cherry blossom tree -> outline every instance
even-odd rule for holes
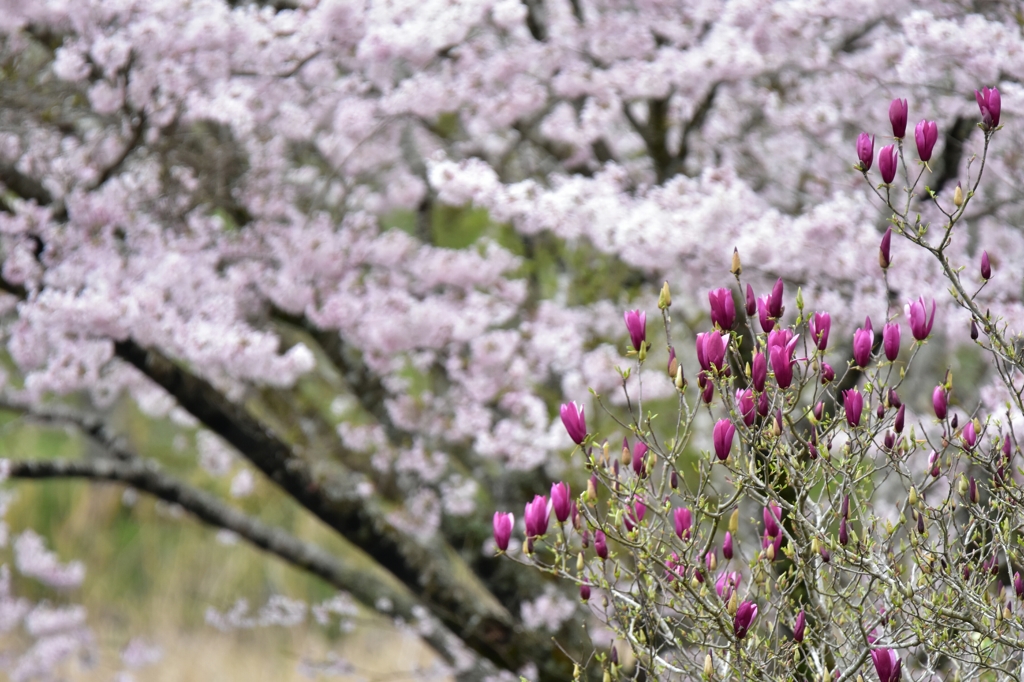
[[[1021,276],[1008,267],[1024,250],[1018,223],[1020,75],[1024,56],[1015,7],[1008,3],[882,2],[612,2],[509,0],[451,3],[298,1],[0,1],[0,133],[2,333],[10,362],[2,399],[28,417],[73,426],[107,453],[103,459],[11,461],[10,477],[115,480],[175,505],[319,576],[356,599],[414,625],[454,675],[467,680],[519,673],[545,680],[564,679],[592,644],[578,634],[586,612],[545,578],[496,559],[488,519],[564,473],[571,448],[558,418],[559,403],[616,387],[625,339],[618,310],[652,305],[664,280],[671,281],[677,319],[691,336],[706,320],[705,290],[720,286],[735,247],[758,295],[780,277],[817,309],[837,311],[833,335],[847,337],[866,315],[887,319],[892,304],[928,292],[939,298],[937,334],[967,344],[971,316],[944,295],[943,272],[925,253],[897,240],[888,277],[877,277],[877,249],[885,221],[854,167],[858,133],[887,126],[886,101],[907,97],[911,119],[937,122],[927,186],[946,199],[982,148],[974,88],[999,86],[1005,130],[987,157],[989,184],[974,198],[947,253],[954,263],[975,262],[983,244],[997,274],[977,301],[1019,329]],[[304,542],[163,471],[146,453],[127,450],[106,419],[111,404],[127,395],[149,414],[199,430],[200,468],[223,477],[225,452],[246,462],[238,493],[262,476],[377,564],[376,573]],[[88,640],[76,611],[58,640],[11,659],[45,667]],[[63,579],[81,579],[79,568],[50,556],[38,536],[21,533],[11,551],[35,556]],[[651,401],[674,395],[670,380],[646,386]],[[27,626],[27,602],[4,625]],[[679,343],[680,364],[696,368],[696,358]],[[7,570],[36,574],[18,560]]]

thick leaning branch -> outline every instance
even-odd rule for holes
[[[213,495],[190,486],[160,471],[155,463],[142,460],[122,461],[111,459],[89,460],[8,460],[10,478],[38,480],[69,478],[122,483],[167,502],[178,505],[207,525],[232,531],[253,545],[291,564],[316,576],[373,608],[384,599],[391,603],[391,614],[412,622],[419,620],[416,613],[423,608],[420,602],[406,587],[383,572],[368,570],[366,566],[334,556],[317,546],[299,539],[284,530],[270,526],[226,504]],[[422,638],[450,664],[466,656],[464,652],[452,651],[457,637],[442,627],[427,629]],[[488,662],[478,660],[478,668],[472,678],[481,679],[495,670]]]
[[[175,397],[180,405],[242,453],[251,462],[311,512],[370,555],[412,590],[418,593],[431,611],[476,651],[506,669],[515,670],[526,664],[534,653],[532,638],[515,630],[514,619],[451,547],[436,537],[428,543],[409,536],[390,521],[387,512],[373,496],[365,494],[366,477],[350,470],[326,452],[318,457],[302,458],[238,405],[231,402],[205,380],[191,374],[156,351],[145,349],[129,339],[115,343],[116,356],[131,364]]]

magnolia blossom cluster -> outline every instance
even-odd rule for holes
[[[973,338],[1017,397],[1006,414],[953,410],[954,383],[949,370],[927,395],[909,395],[921,352],[943,322],[935,299],[923,295],[889,311],[881,325],[867,317],[842,346],[850,354],[837,356],[832,312],[809,309],[802,291],[795,293],[796,320],[785,322],[785,283],[781,278],[761,298],[744,279],[739,252],[733,254],[734,286],[708,292],[710,330],[696,334],[696,391],[673,345],[672,303],[667,283],[658,301],[679,405],[667,421],[643,394],[649,339],[644,310],[625,312],[631,368],[621,370],[624,411],[598,401],[628,433],[619,457],[610,448],[611,433],[589,430],[584,409],[575,402],[562,405],[561,420],[589,476],[585,491],[572,498],[567,482],[553,483],[549,498],[537,494],[526,506],[523,553],[509,550],[516,519],[511,513],[496,512],[493,523],[496,546],[515,560],[557,574],[578,585],[581,601],[631,648],[636,664],[654,679],[861,679],[872,666],[879,682],[894,682],[941,668],[961,679],[975,679],[1024,666],[1022,608],[1024,555],[1013,540],[1024,496],[1012,472],[1017,449],[1012,418],[1022,413],[1019,359],[1003,322],[977,307],[976,296],[993,275],[987,251],[982,253],[979,291],[969,290],[947,251],[965,210],[979,190],[980,173],[968,179],[968,192],[958,191],[943,224],[931,226],[887,190],[892,179],[881,162],[884,183],[875,194],[892,216],[879,245],[876,277],[887,281],[895,268],[892,243],[898,237],[933,258],[946,276],[955,304],[971,314]],[[923,121],[915,134],[922,171],[907,178],[908,205],[921,190],[936,132],[933,122]],[[987,146],[999,126],[999,90],[985,88],[977,94]],[[895,137],[906,134],[907,102],[897,99],[889,109]],[[615,646],[595,657],[607,677],[622,673]],[[694,448],[696,432],[710,424],[709,449]],[[930,405],[933,415],[908,413],[905,401]],[[856,145],[859,154],[873,143],[863,134]],[[866,175],[872,154],[864,153],[859,167]],[[980,637],[990,643],[982,653],[971,644]],[[559,525],[548,525],[553,510]]]

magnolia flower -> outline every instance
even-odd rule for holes
[[[536,495],[532,502],[526,504],[524,515],[524,520],[526,528],[526,536],[529,538],[542,536],[547,532],[549,517],[551,509],[548,501],[544,496]]]
[[[500,551],[505,551],[508,549],[510,539],[514,524],[514,515],[511,513],[495,512],[493,519],[493,529],[495,542]]]
[[[984,127],[991,130],[999,125],[1000,114],[1001,110],[1001,97],[997,88],[990,88],[986,87],[979,91],[975,91],[976,98],[981,114]]]
[[[556,517],[559,522],[564,522],[570,517],[571,507],[570,488],[568,484],[564,482],[552,484],[550,492],[551,503]]]
[[[729,330],[733,327],[735,320],[735,311],[733,298],[730,290],[725,288],[719,288],[709,291],[708,295],[711,308],[711,319],[713,324],[724,330]]]
[[[754,602],[746,601],[738,605],[734,620],[734,633],[737,639],[743,639],[746,635],[757,616],[758,612],[758,607]]]
[[[853,357],[855,364],[859,367],[866,367],[870,361],[873,342],[873,331],[870,326],[870,320],[867,320],[868,323],[867,328],[857,328],[854,334],[853,343]]]
[[[808,323],[812,338],[818,350],[825,351],[828,341],[831,323],[830,313],[826,312],[815,312]]]
[[[727,419],[720,419],[715,425],[713,431],[713,439],[715,451],[719,460],[724,461],[728,458],[731,449],[736,427]]]
[[[635,350],[640,351],[645,341],[646,333],[646,312],[638,310],[624,312],[625,323],[630,336],[632,345]]]
[[[574,402],[561,405],[560,414],[562,422],[571,439],[580,446],[583,443],[586,437],[587,432],[585,414],[584,408]]]
[[[924,298],[920,297],[917,301],[911,301],[905,307],[905,312],[908,318],[912,333],[915,339],[919,341],[925,340],[930,334],[934,323],[936,306],[935,299],[932,300],[931,313],[930,317],[928,316]]]
[[[793,630],[793,638],[797,643],[801,643],[804,639],[806,619],[805,613],[802,609],[796,618]]]
[[[852,427],[859,427],[863,406],[863,395],[856,389],[849,389],[843,392],[844,398],[844,408],[848,424]]]
[[[899,354],[901,338],[901,329],[898,323],[890,322],[885,325],[883,329],[883,347],[886,358],[890,361],[895,361]]]
[[[692,514],[690,510],[686,508],[676,508],[673,513],[675,530],[677,536],[681,539],[688,539],[690,535],[690,531],[692,523]]]
[[[901,138],[905,136],[908,117],[908,103],[906,99],[893,99],[889,108],[889,117],[892,127],[894,137]]]
[[[865,132],[861,132],[858,137],[856,144],[856,151],[860,164],[860,168],[863,172],[869,170],[872,164],[874,152],[874,137]]]
[[[917,125],[915,129],[915,140],[918,151],[919,158],[925,162],[930,161],[934,146],[937,140],[937,124],[933,121],[922,120]]]
[[[894,179],[896,174],[898,157],[896,149],[894,145],[887,145],[880,150],[878,157],[879,171],[885,184],[890,184]]]
[[[870,653],[880,682],[900,682],[901,678],[901,661],[894,650],[886,648],[879,648],[871,651]]]

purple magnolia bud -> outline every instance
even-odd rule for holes
[[[799,337],[794,337],[783,347],[779,345],[772,345],[769,349],[769,353],[772,369],[775,375],[776,382],[781,389],[786,389],[791,385],[793,377],[793,354]]]
[[[577,503],[574,499],[571,504],[571,511],[570,516],[572,523],[572,525],[575,530],[580,531],[581,527],[581,520]]]
[[[892,407],[898,408],[902,406],[901,401],[897,393],[893,388],[889,388],[887,396],[889,405]]]
[[[735,397],[737,408],[743,419],[745,425],[749,427],[754,423],[756,416],[753,396],[753,392],[750,388],[746,389],[737,390]]]
[[[514,515],[511,513],[495,512],[493,519],[493,529],[495,542],[500,551],[505,551],[508,549],[510,539],[514,524]]]
[[[819,550],[823,562],[828,563],[830,562],[830,552],[823,544]]]
[[[957,429],[958,425],[958,415],[954,413],[951,419],[951,426],[954,431]]]
[[[795,642],[800,643],[803,641],[805,632],[806,620],[805,612],[801,610],[796,618],[793,629],[793,637]]]
[[[675,379],[679,365],[674,349],[671,345],[669,348],[669,357],[666,369],[667,369],[667,373],[670,379]]]
[[[894,180],[897,169],[898,155],[895,145],[887,145],[880,150],[878,157],[878,164],[880,173],[885,184],[890,184]]]
[[[785,309],[783,305],[783,294],[784,284],[781,276],[773,287],[767,302],[767,306],[768,312],[771,317],[776,319],[781,318]]]
[[[883,446],[886,451],[891,451],[894,446],[896,441],[896,435],[892,432],[886,432],[886,433],[883,439]]]
[[[763,331],[767,333],[774,329],[775,323],[771,318],[768,311],[768,296],[757,298],[757,303],[759,323]]]
[[[979,497],[977,483],[974,477],[969,478],[969,498],[972,503],[977,504],[979,500]]]
[[[758,608],[756,604],[750,601],[745,601],[738,605],[734,620],[734,634],[737,639],[743,639],[749,630],[757,616],[758,612]]]
[[[876,415],[878,420],[883,419],[885,414],[885,407],[883,403],[878,403],[876,410]]]
[[[894,428],[895,432],[900,434],[903,432],[905,421],[905,405],[901,405],[898,410],[894,422]]]
[[[594,546],[596,554],[603,560],[608,558],[608,549],[605,534],[600,530],[595,530],[594,535]]]
[[[524,520],[526,528],[526,536],[530,538],[542,536],[546,534],[548,526],[549,517],[551,509],[547,500],[544,496],[536,495],[532,502],[526,504],[524,515]]]
[[[937,478],[940,474],[940,469],[939,465],[940,457],[938,453],[933,450],[929,455],[928,462],[930,470],[930,474],[933,478]]]
[[[929,161],[932,155],[933,148],[937,140],[937,124],[933,121],[922,120],[917,125],[915,129],[915,140],[918,151],[919,158],[925,162]]]
[[[636,351],[640,351],[645,341],[646,335],[646,312],[638,310],[624,312],[625,323],[630,336],[633,347]]]
[[[758,397],[757,408],[757,412],[761,417],[765,417],[768,415],[770,404],[767,393],[761,393]]]
[[[912,334],[916,340],[921,341],[925,340],[930,334],[934,323],[936,306],[935,299],[932,300],[931,313],[929,318],[925,302],[923,297],[919,297],[918,301],[910,301],[905,307],[905,312],[908,318]]]
[[[840,512],[842,518],[848,518],[849,514],[849,495],[845,494],[841,502],[841,508]]]
[[[591,537],[590,533],[588,529],[583,529],[581,536],[581,548],[585,549],[589,548],[590,544]]]
[[[863,395],[856,389],[849,389],[843,392],[844,398],[844,406],[847,422],[851,427],[855,427],[859,426],[863,407]]]
[[[867,366],[870,361],[873,342],[873,332],[870,328],[859,328],[855,331],[853,341],[853,358],[856,365],[862,368]]]
[[[1003,437],[1002,447],[1002,451],[1004,456],[1007,463],[1009,463],[1011,458],[1011,443],[1009,434]]]
[[[632,451],[632,456],[631,461],[633,470],[636,475],[642,477],[646,475],[646,470],[645,461],[648,450],[648,446],[639,440],[634,445]]]
[[[847,522],[847,518],[842,518],[840,522],[839,535],[839,542],[842,546],[846,546],[849,542],[849,536]]]
[[[728,601],[731,597],[733,593],[737,590],[742,579],[742,574],[736,571],[723,571],[719,576],[716,582],[716,592],[723,601]]]
[[[777,505],[769,502],[769,506],[763,509],[763,517],[765,528],[765,533],[767,537],[775,538],[780,536],[780,529],[778,524],[781,520],[781,508]]]
[[[591,593],[591,589],[590,585],[586,583],[582,583],[580,586],[580,597],[582,601],[586,602],[590,599]]]
[[[889,226],[884,234],[880,244],[879,257],[879,265],[884,270],[888,268],[891,264],[891,242],[892,230]]]
[[[714,385],[711,381],[707,381],[705,385],[702,390],[702,399],[705,404],[709,404],[712,402],[714,394]]]
[[[731,449],[736,427],[727,419],[720,419],[715,425],[713,431],[713,439],[715,451],[719,460],[724,461],[728,458]]]
[[[676,535],[681,539],[689,539],[692,522],[692,515],[689,509],[685,508],[676,508],[673,514]]]
[[[993,129],[999,125],[1000,114],[1001,110],[1001,99],[1000,94],[997,88],[989,88],[985,87],[980,92],[975,90],[976,100],[979,106],[984,127],[989,130]]]
[[[974,448],[977,442],[977,434],[973,420],[968,420],[964,427],[963,431],[961,433],[961,439],[963,444],[966,449],[971,450]]]
[[[619,657],[618,652],[616,647],[612,644],[609,658],[611,665],[619,665]]]
[[[674,490],[678,489],[679,485],[679,481],[677,471],[673,470],[670,475],[670,487]]]
[[[859,161],[859,168],[863,171],[868,171],[872,164],[874,153],[874,137],[865,132],[859,134],[856,143],[856,151]]]
[[[1013,583],[1015,592],[1018,598],[1024,598],[1024,580],[1021,576],[1019,572],[1015,572]]]
[[[892,127],[894,137],[901,138],[905,136],[908,117],[908,103],[906,99],[893,99],[889,108],[889,117]]]
[[[564,482],[552,484],[550,492],[551,503],[557,520],[564,523],[569,518],[571,511],[571,506],[570,487]]]
[[[981,263],[980,270],[982,279],[988,281],[991,277],[992,273],[990,259],[987,251],[983,251],[981,258]]]
[[[627,511],[623,518],[627,531],[631,531],[641,523],[646,513],[646,504],[641,500],[637,500]]]
[[[746,288],[745,303],[745,310],[748,317],[753,317],[757,311],[757,304],[752,287],[749,283]]]
[[[823,401],[819,401],[814,407],[812,413],[816,421],[820,421],[823,417],[824,404]]]
[[[767,375],[767,361],[763,353],[757,351],[752,358],[751,371],[751,379],[754,389],[760,393],[764,392]]]
[[[948,403],[947,396],[945,389],[940,385],[934,389],[932,397],[932,402],[935,414],[938,419],[941,420],[946,419]]]
[[[900,682],[901,678],[901,661],[894,650],[886,648],[872,649],[870,653],[880,682]]]
[[[710,290],[708,295],[711,309],[711,319],[713,324],[726,331],[732,329],[735,321],[735,311],[733,298],[730,290],[725,288]]]
[[[831,323],[831,319],[829,313],[825,312],[815,312],[809,321],[809,328],[813,339],[818,350],[825,351],[827,346]]]
[[[560,414],[562,422],[571,439],[580,446],[583,443],[586,437],[587,432],[584,408],[573,402],[560,405]]]
[[[835,372],[833,368],[827,363],[823,362],[821,366],[821,382],[823,385],[829,383],[835,379]]]
[[[713,368],[721,370],[725,362],[725,354],[728,342],[728,335],[715,331],[697,334],[696,347],[698,361],[705,372],[709,372]]]
[[[971,322],[970,337],[973,340],[977,340],[979,337],[979,331],[976,323],[973,318]]]
[[[901,329],[898,323],[892,322],[886,324],[883,329],[883,347],[886,358],[890,361],[895,361],[899,354],[901,338]]]
[[[723,555],[725,559],[730,560],[733,558],[733,541],[731,533],[728,530],[725,534],[723,542]]]

